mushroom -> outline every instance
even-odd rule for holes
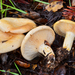
[[[63,44],[63,48],[64,48],[69,51],[71,50],[72,46],[75,36],[75,22],[68,20],[64,19],[60,19],[62,20],[57,21],[53,26],[56,33],[60,35],[65,37],[64,43]]]
[[[15,34],[9,33],[5,33],[1,31],[0,32],[0,53],[3,53],[12,51],[20,47],[23,39],[24,37],[24,35],[22,34]]]
[[[21,46],[21,50],[22,56],[26,59],[30,61],[36,57],[41,55],[40,54],[44,55],[45,56],[49,55],[48,56],[48,60],[53,60],[54,62],[55,58],[55,55],[53,51],[50,46],[45,44],[45,42],[47,42],[51,45],[53,42],[55,38],[55,34],[53,30],[48,26],[42,25],[44,26],[39,26],[35,28],[28,32],[22,42]],[[50,62],[51,61],[47,62],[50,63]]]
[[[5,17],[7,18],[2,18],[0,21],[0,30],[4,31],[2,32],[6,32],[19,33],[23,33],[27,32],[33,28],[37,26],[36,25],[32,20],[25,18],[15,18]]]

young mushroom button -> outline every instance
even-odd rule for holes
[[[55,38],[55,34],[53,30],[48,26],[42,25],[44,26],[39,26],[33,29],[29,32],[27,34],[23,40],[21,46],[21,52],[24,58],[30,61],[31,60],[40,55],[40,53],[44,55],[45,56],[49,55],[48,56],[49,61],[50,59],[50,58],[54,60],[55,60],[55,55],[53,51],[50,46],[45,44],[45,41],[49,43],[51,45],[53,42]]]
[[[56,33],[62,36],[65,36],[65,39],[63,44],[63,48],[66,48],[66,50],[70,51],[75,37],[75,22],[68,20],[63,19],[58,21],[54,24],[54,29]]]

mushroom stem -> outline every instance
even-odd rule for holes
[[[42,55],[47,56],[48,54],[48,60],[55,60],[55,55],[53,51],[50,46],[43,44],[41,45],[40,45],[39,49],[39,53],[44,54]]]
[[[74,33],[70,32],[67,32],[65,38],[63,45],[63,48],[66,48],[69,52],[71,50],[74,39]]]

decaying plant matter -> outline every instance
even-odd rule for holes
[[[59,9],[63,8],[63,2],[61,1],[54,1],[52,2],[48,5],[45,7],[47,11],[51,11],[52,10],[54,12],[58,11]]]
[[[68,9],[64,9],[64,12],[62,12],[64,17],[65,17],[65,19],[73,20],[71,19],[75,20],[75,7],[73,7],[67,6]]]

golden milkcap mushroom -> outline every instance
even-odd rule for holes
[[[70,51],[75,37],[75,22],[68,20],[63,19],[58,21],[53,25],[53,26],[56,33],[60,35],[65,37],[64,43],[63,44],[63,48],[65,48],[69,51]]]
[[[36,25],[33,21],[29,19],[19,18],[13,18],[7,17],[0,20],[0,28],[3,32],[7,32],[18,33],[23,33],[27,32],[33,28],[37,27],[36,26]]]
[[[55,38],[55,34],[53,30],[48,26],[42,25],[44,26],[39,26],[35,28],[28,32],[24,39],[23,40],[21,46],[21,50],[22,56],[26,59],[30,61],[31,60],[38,56],[39,56],[40,53],[45,56],[49,55],[48,56],[48,60],[49,59],[51,55],[52,57],[52,59],[55,60],[55,56],[53,51],[50,46],[46,45],[45,42],[46,41],[51,45],[53,42]]]
[[[22,39],[23,41],[24,35],[22,34],[15,34],[9,33],[5,33],[1,31],[0,32],[0,53],[3,53],[12,51],[20,47],[21,45]]]

